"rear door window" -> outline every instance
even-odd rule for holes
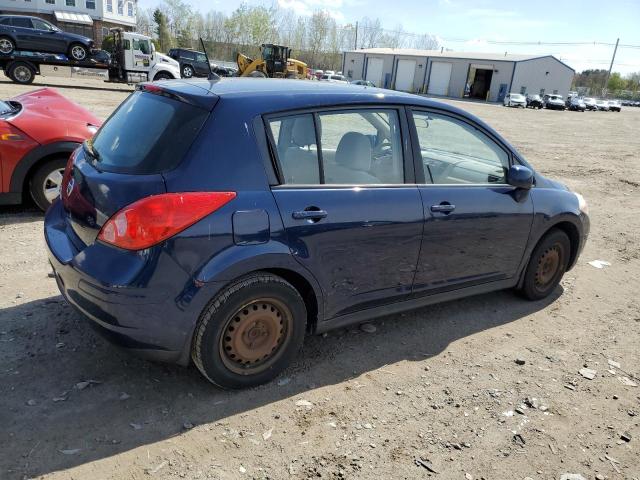
[[[19,17],[13,17],[11,21],[11,24],[16,27],[31,28],[32,28],[32,24],[30,19],[29,18]]]
[[[129,96],[112,115],[89,142],[90,149],[95,155],[95,166],[100,170],[118,173],[143,174],[161,173],[175,168],[182,160],[204,124],[209,114],[207,110],[160,95],[138,91]]]

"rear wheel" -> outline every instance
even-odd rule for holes
[[[296,289],[282,278],[271,274],[258,272],[243,278],[232,284],[214,298],[203,312],[196,328],[192,349],[192,359],[199,370],[209,381],[223,388],[234,389],[252,387],[270,381],[289,365],[303,343],[306,324],[306,309],[303,301]]]
[[[63,157],[59,157],[44,163],[37,168],[30,180],[30,192],[33,199],[36,204],[41,210],[46,211],[53,202],[60,194],[60,189],[67,159]]]
[[[189,78],[193,77],[194,73],[194,72],[193,68],[189,65],[185,65],[182,69],[182,74],[183,78]]]
[[[525,275],[523,285],[521,290],[524,296],[531,300],[539,300],[546,297],[553,292],[561,280],[568,266],[571,247],[568,236],[563,231],[556,229],[551,229],[539,242],[532,254]]]
[[[12,39],[8,37],[0,37],[0,53],[6,55],[11,54],[15,49],[15,45]]]
[[[14,62],[9,68],[7,74],[11,80],[17,83],[26,85],[32,83],[35,77],[36,72],[30,65],[25,62]]]
[[[88,55],[88,51],[86,47],[80,44],[71,44],[69,51],[69,56],[74,60],[81,61],[86,59]]]

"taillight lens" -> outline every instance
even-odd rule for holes
[[[137,201],[123,208],[110,218],[103,226],[98,236],[99,240],[127,250],[139,250],[151,247],[177,234],[223,206],[236,197],[236,192],[187,192],[183,193],[169,193],[147,197]]]

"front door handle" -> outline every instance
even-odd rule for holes
[[[324,210],[316,209],[310,210],[312,209],[308,209],[300,211],[294,211],[291,216],[295,219],[301,219],[318,220],[327,217],[328,213]]]
[[[455,205],[452,205],[448,203],[442,203],[438,205],[432,205],[430,208],[432,212],[442,213],[447,214],[453,212],[455,209]]]

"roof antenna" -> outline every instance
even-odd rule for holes
[[[202,38],[200,36],[200,41],[207,63],[209,70],[208,80],[220,80],[220,76],[213,72],[206,48]]]

